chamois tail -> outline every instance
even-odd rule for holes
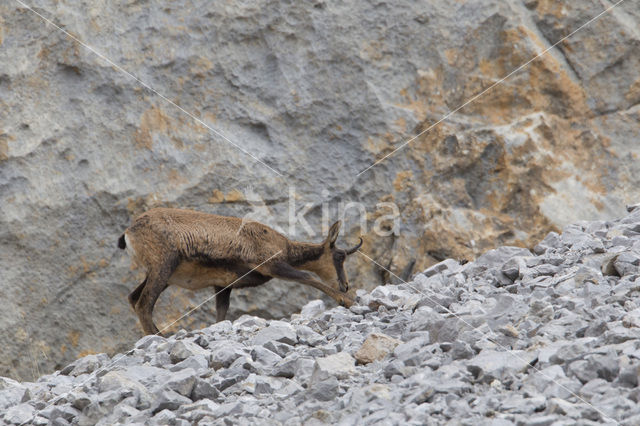
[[[118,240],[118,248],[123,249],[127,248],[126,247],[126,243],[125,236],[123,233]]]

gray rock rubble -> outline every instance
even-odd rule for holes
[[[449,258],[404,284],[380,286],[370,293],[359,290],[356,305],[325,310],[322,303],[314,300],[287,320],[270,321],[245,315],[233,322],[225,321],[196,331],[181,331],[170,337],[145,336],[129,352],[109,358],[103,354],[87,356],[31,384],[0,377],[0,408],[5,424],[108,425],[117,423],[161,425],[220,424],[312,425],[317,424],[490,424],[494,425],[637,424],[640,419],[640,232],[640,208],[621,220],[577,223],[566,227],[562,234],[551,233],[532,250],[512,247],[500,247],[463,266]]]

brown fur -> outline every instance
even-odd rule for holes
[[[261,285],[273,278],[280,278],[312,286],[322,291],[343,305],[350,306],[352,301],[345,293],[348,289],[348,282],[343,265],[346,256],[354,251],[357,247],[348,251],[338,249],[335,245],[341,222],[337,222],[331,227],[328,237],[321,243],[308,243],[292,241],[271,228],[258,222],[243,222],[241,218],[221,216],[188,210],[158,208],[149,211],[136,218],[118,242],[118,246],[131,251],[133,261],[147,271],[146,279],[129,295],[129,301],[137,314],[145,333],[154,334],[159,332],[152,320],[152,311],[158,297],[170,284],[193,290],[216,286],[217,321],[224,320],[228,308],[231,289]],[[315,273],[321,280],[317,280],[310,272]],[[231,287],[223,289],[233,283]]]

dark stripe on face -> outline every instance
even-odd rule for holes
[[[341,253],[337,252],[333,254],[333,262],[337,275],[338,281],[342,284],[346,284],[346,279],[345,272],[343,267],[346,256]]]

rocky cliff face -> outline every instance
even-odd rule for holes
[[[109,59],[101,58],[15,1],[0,4],[0,261],[1,277],[0,344],[3,348],[0,374],[30,380],[85,353],[122,350],[141,335],[125,297],[141,277],[115,247],[115,241],[134,215],[154,206],[177,206],[239,216],[258,210],[265,221],[286,231],[292,197],[298,212],[311,202],[306,219],[319,230],[324,203],[335,218],[339,203],[360,202],[366,207],[365,253],[404,278],[444,258],[470,258],[500,244],[530,246],[549,231],[577,220],[619,215],[626,201],[640,197],[637,136],[640,116],[639,9],[628,0],[365,173],[358,173],[486,88],[602,11],[602,2],[503,1],[373,2],[256,2],[224,4],[200,1],[105,3],[42,0],[34,3],[34,10]],[[319,293],[283,283],[264,288],[233,292],[230,318],[247,312],[269,318],[289,315]],[[393,278],[362,257],[350,263],[350,274],[355,285],[369,288]],[[194,298],[185,291],[168,291],[156,312],[160,322],[177,318]],[[389,212],[376,206],[382,202],[394,202],[402,213],[396,231],[384,237],[371,231],[371,224]],[[209,324],[213,316],[205,308],[179,325],[193,329]],[[360,233],[351,209],[345,220],[346,237],[351,240]],[[194,296],[199,302],[212,293],[204,291]],[[211,129],[243,148],[238,149]]]
[[[89,355],[33,383],[0,378],[0,419],[10,424],[147,424],[151,425],[228,424],[310,425],[319,424],[485,424],[504,425],[603,424],[637,425],[640,421],[640,286],[640,208],[627,217],[615,221],[580,222],[566,227],[561,235],[552,231],[532,250],[507,245],[487,252],[464,266],[452,258],[436,264],[406,283],[376,287],[371,293],[359,289],[356,305],[327,310],[321,300],[313,301],[288,319],[270,321],[249,315],[189,332],[182,330],[170,337],[144,336],[125,353]]]

